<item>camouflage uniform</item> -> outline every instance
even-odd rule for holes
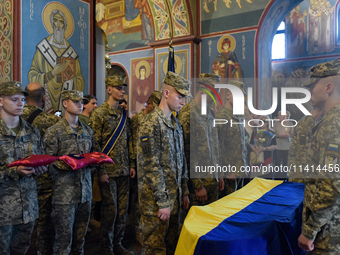
[[[50,174],[44,173],[43,175],[36,177],[38,195],[39,211],[39,217],[36,221],[37,233],[37,241],[36,243],[39,254],[44,255],[44,254],[48,255],[52,254],[53,250],[54,234],[54,230],[51,218],[52,204],[52,180]],[[41,111],[36,117],[32,123],[33,126],[37,127],[40,132],[42,139],[45,133],[48,128],[57,123],[60,118],[55,115]],[[23,119],[27,120],[33,112],[40,108],[36,106],[26,104],[24,107],[22,115],[21,115]]]
[[[135,178],[131,180],[130,197],[130,209],[133,214],[135,227],[136,227],[136,234],[137,238],[139,238],[139,234],[140,212],[138,204],[138,184],[137,178]],[[144,111],[145,110],[142,110],[131,119],[132,127],[132,143],[130,143],[132,147],[131,149],[132,153],[130,154],[132,161],[133,159],[136,165],[137,165],[136,159],[137,153],[138,132],[138,128],[141,121],[145,116],[146,115]],[[148,103],[150,101],[154,106],[158,106],[160,102],[161,98],[161,92],[157,91],[153,91],[148,99]],[[137,241],[141,242],[141,240]]]
[[[312,136],[312,128],[315,126],[316,122],[312,116],[305,116],[299,121],[297,125],[294,129],[294,133],[292,137],[289,151],[288,160],[288,166],[295,166],[297,171],[288,173],[289,181],[303,183],[304,181],[304,172],[300,171],[299,166],[302,165],[304,169],[304,167],[307,163],[307,156],[308,148],[310,144]]]
[[[33,154],[44,154],[43,146],[39,131],[34,127],[29,124],[20,117],[19,128],[17,135],[10,127],[9,129],[4,120],[0,117],[0,195],[0,254],[25,254],[29,247],[35,219],[38,219],[38,199],[35,180],[33,176],[29,177],[19,175],[17,171],[17,167],[7,167],[8,164],[19,159],[27,157]],[[13,95],[17,93],[25,93],[22,88],[21,84],[17,82],[8,82],[0,84],[0,95]]]
[[[129,158],[130,120],[127,118],[125,126],[121,134],[114,147],[108,155],[113,159],[114,164],[104,165],[99,166],[99,176],[107,174],[109,178],[109,183],[99,183],[102,200],[101,221],[100,227],[102,234],[102,252],[111,254],[113,249],[122,246],[121,242],[123,238],[126,224],[129,198],[129,188],[130,176],[129,168],[135,168],[134,161]],[[90,125],[94,132],[96,144],[96,150],[101,152],[108,141],[112,133],[118,125],[120,119],[122,114],[122,108],[112,109],[108,103],[104,102],[101,106],[97,107],[91,114],[90,121]],[[125,84],[111,79],[106,85],[116,86]],[[114,79],[116,78],[111,76]]]
[[[83,254],[84,242],[90,215],[92,194],[91,167],[86,167],[75,171],[63,161],[59,160],[50,165],[50,170],[53,182],[52,189],[52,219],[55,229],[55,241],[53,249],[53,254]],[[79,126],[77,131],[71,127],[64,117],[56,124],[51,127],[47,130],[44,138],[44,142],[46,146],[46,152],[48,155],[59,156],[71,154],[80,154],[94,151],[94,139],[92,129],[78,120]],[[82,95],[81,91],[74,95],[69,91],[61,93],[62,100],[68,99],[79,100]]]
[[[187,104],[182,108],[177,117],[179,120],[182,126],[184,137],[184,144],[186,159],[189,171],[189,180],[188,184],[190,200],[190,205],[206,205],[217,200],[218,198],[218,181],[217,176],[204,176],[207,178],[199,178],[190,176],[195,170],[195,166],[215,166],[218,162],[220,156],[217,129],[212,127],[211,123],[213,122],[214,114],[208,107],[207,111],[207,115],[202,115],[199,107],[195,100],[193,100],[188,104]],[[206,201],[199,201],[196,199],[195,190],[203,186],[207,192],[208,200]],[[193,149],[192,153],[190,153],[190,149]]]
[[[340,254],[340,181],[339,177],[340,151],[340,103],[330,109],[312,130],[312,137],[311,144],[308,151],[308,163],[310,170],[313,165],[315,169],[320,165],[321,168],[326,167],[328,171],[317,171],[313,173],[309,172],[307,177],[318,177],[314,179],[305,179],[305,187],[302,230],[302,234],[314,243],[314,250],[310,253],[315,254]],[[320,64],[311,68],[311,77],[303,86],[309,87],[316,83],[322,78],[330,76],[340,75],[340,59]],[[331,168],[329,164],[333,164],[333,173],[330,172]]]
[[[245,131],[243,125],[233,125],[231,128],[230,121],[231,120],[234,122],[241,122],[239,118],[233,114],[231,110],[225,106],[216,114],[216,119],[224,119],[228,120],[228,124],[218,126],[218,132],[220,144],[221,154],[221,162],[222,166],[236,166],[237,171],[239,171],[241,167],[246,165],[247,152],[245,145]],[[242,178],[238,178],[243,176],[239,173],[235,173],[237,182],[233,180],[225,179],[225,184],[224,191],[220,192],[222,196],[226,196],[235,191],[237,186],[241,185]]]
[[[184,150],[183,133],[179,121],[171,114],[170,121],[160,107],[156,106],[154,110],[143,118],[140,124],[138,136],[137,153],[139,204],[141,212],[141,225],[143,245],[142,250],[142,254],[174,254],[179,230],[179,214],[182,196],[188,196],[187,180],[188,181]],[[174,87],[180,94],[190,96],[190,82],[172,72],[168,72],[163,82],[164,83]],[[170,219],[167,221],[162,221],[158,216],[158,210],[167,208],[170,208]]]

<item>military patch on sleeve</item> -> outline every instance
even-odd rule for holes
[[[340,157],[339,148],[340,148],[339,144],[331,143],[329,145],[328,143],[327,149],[325,153],[325,165],[332,164],[338,164],[339,162],[339,155]]]
[[[151,155],[151,144],[148,136],[144,136],[140,138],[141,140],[141,148],[143,152],[144,156],[148,157],[149,156]]]
[[[325,165],[328,166],[330,164],[334,166],[336,164],[338,164],[339,160],[338,162],[338,157],[335,155],[326,155],[325,158]]]

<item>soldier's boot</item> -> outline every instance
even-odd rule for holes
[[[128,250],[121,245],[117,246],[115,246],[113,250],[114,250],[114,254],[119,255],[134,255],[134,252],[129,250]]]

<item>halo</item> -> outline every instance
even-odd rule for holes
[[[139,70],[141,66],[145,66],[146,71],[145,78],[148,78],[150,74],[150,65],[147,61],[143,60],[141,61],[139,61],[136,66],[135,70],[135,74],[138,79],[140,78],[140,75]]]
[[[63,12],[66,18],[67,22],[67,26],[65,32],[65,38],[67,39],[73,34],[74,30],[74,21],[72,16],[70,12],[67,7],[62,4],[58,2],[49,2],[44,8],[42,12],[42,20],[46,30],[52,35],[53,31],[52,25],[50,21],[50,16],[51,12],[55,9],[57,9]]]
[[[175,56],[175,73],[178,74],[181,72],[182,66],[182,62],[180,58],[176,54]],[[164,74],[167,74],[168,66],[168,58],[170,57],[168,57],[164,60],[163,64],[163,68]]]
[[[221,37],[218,42],[217,44],[217,48],[220,54],[221,53],[223,52],[222,43],[225,39],[229,39],[230,41],[230,46],[229,51],[234,51],[234,50],[236,46],[236,41],[234,37],[230,35],[226,35],[226,36]]]

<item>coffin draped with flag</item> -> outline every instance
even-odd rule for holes
[[[256,254],[260,255],[271,254],[276,255],[305,254],[298,246],[298,238],[301,232],[301,224],[302,206],[304,191],[304,185],[296,183],[267,180],[256,178],[243,188],[207,206],[193,206],[190,210],[184,222],[175,254],[180,255],[192,254],[197,255],[211,255],[222,254],[241,255]]]

